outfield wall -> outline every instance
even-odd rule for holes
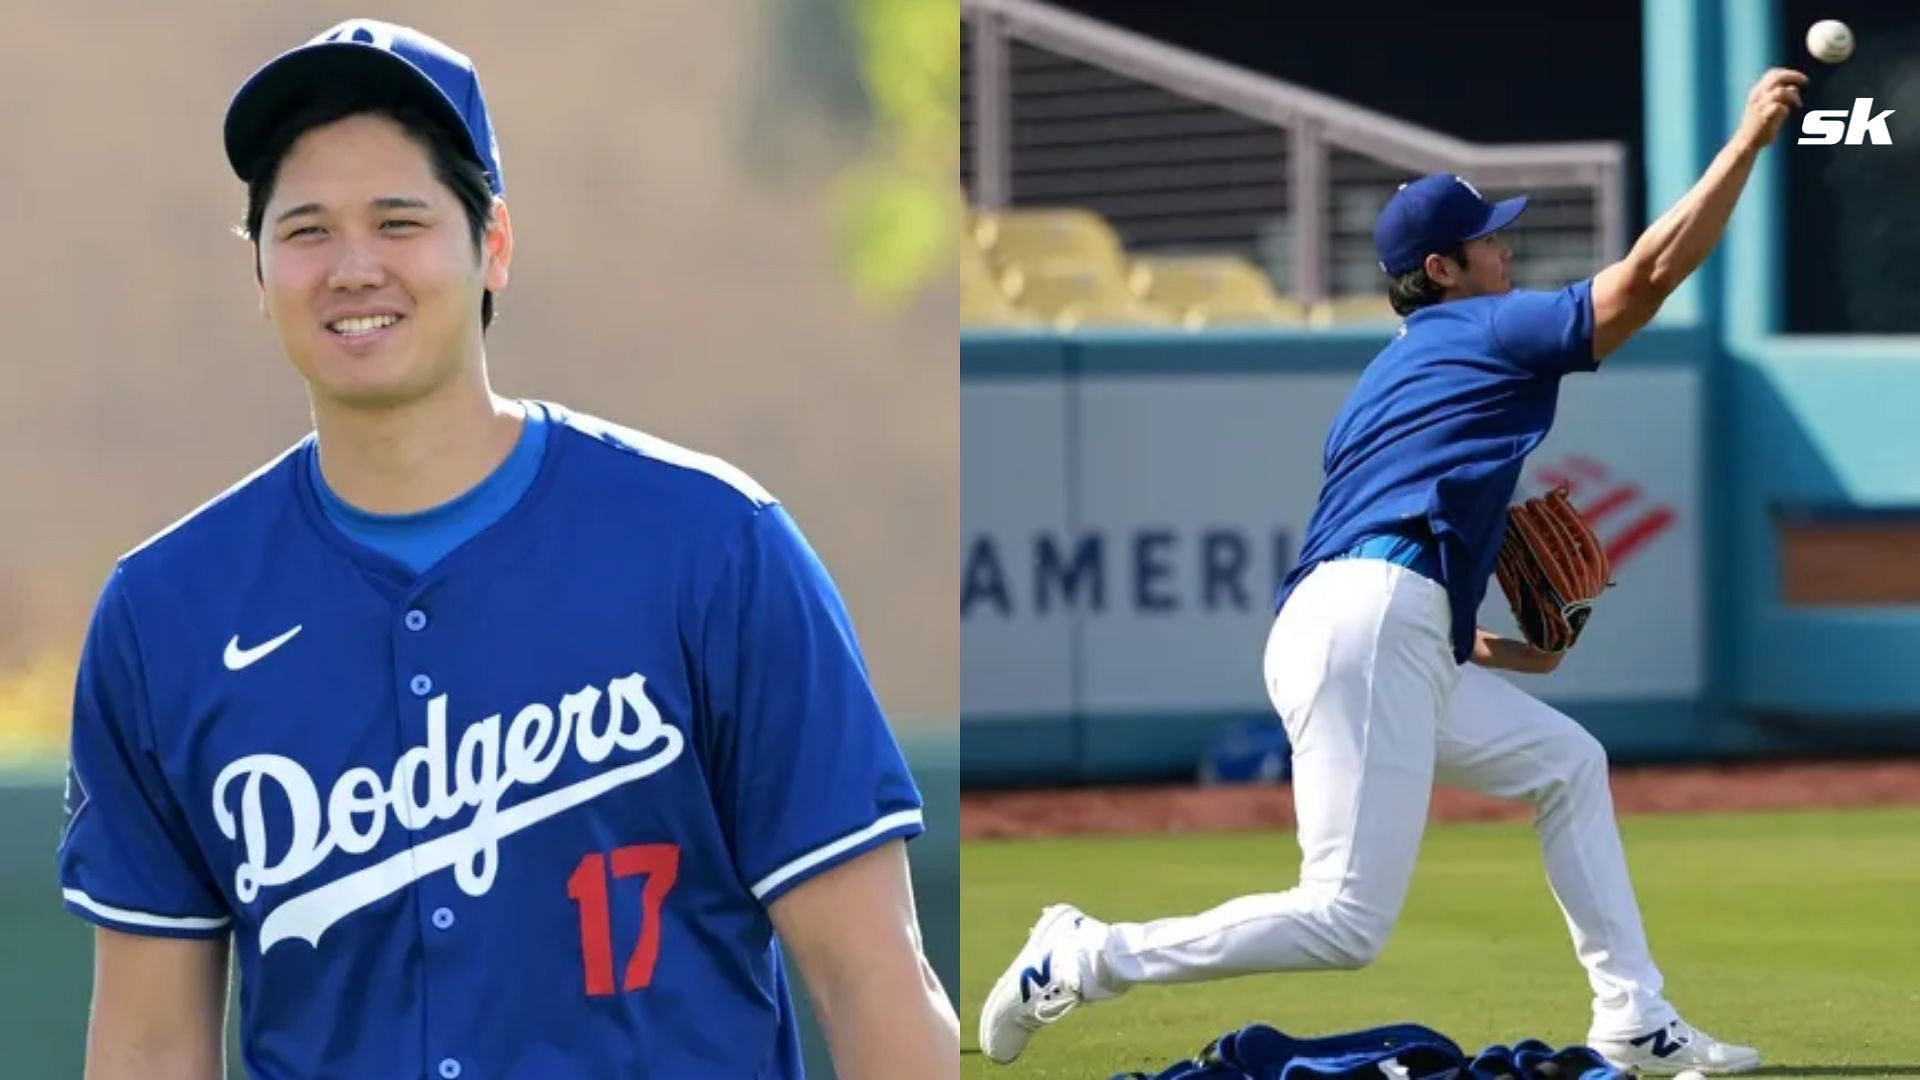
[[[1322,333],[962,334],[963,771],[968,785],[1188,776],[1207,737],[1233,722],[1267,715],[1258,672],[1273,572],[1291,554],[1310,508],[1320,441],[1339,392],[1386,339],[1380,329]],[[1594,375],[1569,381],[1557,432],[1532,460],[1528,483],[1578,457],[1597,484],[1636,488],[1604,534],[1663,506],[1674,515],[1630,555],[1578,655],[1552,676],[1526,684],[1591,728],[1620,760],[1680,760],[1766,754],[1920,752],[1920,599],[1903,593],[1869,604],[1787,603],[1780,535],[1787,522],[1862,522],[1883,531],[1864,559],[1895,571],[1920,564],[1920,544],[1902,540],[1920,520],[1920,337],[1784,335],[1781,315],[1796,267],[1785,253],[1785,141],[1759,161],[1717,253],[1667,302],[1658,320]],[[1645,161],[1649,216],[1665,211],[1693,185],[1739,122],[1748,88],[1770,64],[1801,61],[1777,0],[1643,0]],[[1482,617],[1507,626],[1497,590]],[[1828,104],[1838,91],[1823,80],[1813,100]]]
[[[1187,777],[1207,739],[1232,722],[1268,715],[1259,670],[1275,585],[1292,563],[1318,488],[1324,431],[1359,370],[1386,339],[1379,328],[1339,332],[972,334],[962,336],[962,678],[964,775],[969,785]],[[1567,379],[1554,432],[1528,462],[1522,494],[1569,481],[1616,560],[1616,580],[1576,654],[1555,674],[1523,683],[1591,728],[1619,761],[1684,760],[1775,751],[1813,752],[1851,741],[1898,741],[1920,707],[1920,667],[1896,655],[1920,656],[1920,609],[1809,610],[1781,605],[1772,529],[1783,508],[1817,517],[1861,513],[1865,494],[1882,510],[1920,500],[1902,402],[1920,403],[1920,359],[1881,363],[1872,373],[1842,359],[1796,383],[1785,370],[1722,352],[1705,332],[1682,326],[1646,330],[1594,374]],[[1496,587],[1481,612],[1484,625],[1511,631],[1511,619]]]

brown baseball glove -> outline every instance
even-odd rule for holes
[[[1507,531],[1498,557],[1496,575],[1526,642],[1549,653],[1563,653],[1574,645],[1588,620],[1593,600],[1611,585],[1609,562],[1604,549],[1570,501],[1565,486],[1509,507]]]

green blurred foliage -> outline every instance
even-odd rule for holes
[[[952,268],[957,233],[960,82],[959,59],[961,25],[957,0],[844,0],[858,31],[863,78],[874,112],[868,157],[838,177],[832,189],[833,225],[854,285],[864,300],[889,306],[901,303]]]
[[[826,223],[849,282],[862,301],[881,310],[898,310],[953,270],[962,196],[959,189],[960,15],[957,0],[767,0],[766,55],[742,128],[742,152],[750,168],[769,178],[789,177],[825,163],[833,172],[827,182]]]

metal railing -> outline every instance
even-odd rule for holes
[[[1516,228],[1515,280],[1524,287],[1563,284],[1625,253],[1625,148],[1614,142],[1557,142],[1492,145],[1458,139],[1339,99],[1031,0],[963,0],[964,180],[974,204],[986,209],[1046,205],[1079,205],[1108,217],[1131,250],[1228,250],[1264,265],[1281,289],[1306,303],[1377,287],[1380,277],[1371,248],[1371,219],[1399,183],[1416,175],[1449,170],[1466,176],[1491,198],[1525,189],[1535,205]]]

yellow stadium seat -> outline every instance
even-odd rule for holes
[[[960,319],[962,325],[994,327],[1040,327],[1046,325],[1044,320],[1022,310],[1011,301],[1003,284],[1003,277],[994,271],[969,230],[960,239],[959,263],[961,288]],[[1015,281],[1018,275],[1008,275]]]
[[[1002,280],[1008,294],[1020,307],[1060,325],[1178,325],[1174,315],[1136,298],[1114,267],[1103,263],[1053,259],[1019,265],[1009,270]]]
[[[979,244],[999,266],[1063,259],[1106,264],[1117,272],[1124,263],[1124,250],[1117,234],[1105,219],[1089,211],[1074,209],[1026,209],[979,213],[975,223],[975,235]]]
[[[1309,318],[1311,325],[1318,327],[1383,323],[1396,324],[1402,319],[1393,309],[1384,295],[1360,295],[1337,296],[1314,305]]]
[[[985,254],[971,236],[963,234],[959,244],[959,265],[962,282],[986,282],[997,288],[996,276],[989,263]]]
[[[1154,327],[1179,328],[1181,323],[1169,313],[1144,306],[1134,300],[1106,297],[1098,300],[1069,304],[1059,310],[1052,323],[1060,330],[1070,330],[1081,327],[1095,328],[1106,327]]]
[[[1182,322],[1190,329],[1203,329],[1211,327],[1252,327],[1265,326],[1288,327],[1304,327],[1309,325],[1307,313],[1297,302],[1286,299],[1277,299],[1271,302],[1257,301],[1211,301],[1193,305],[1185,309]]]
[[[1045,327],[1045,321],[1020,309],[998,288],[989,281],[963,279],[961,288],[960,321],[963,326],[986,327]]]
[[[1231,256],[1188,256],[1184,257],[1143,257],[1133,261],[1128,280],[1135,294],[1161,307],[1184,312],[1183,320],[1190,328],[1227,325],[1305,325],[1308,312],[1298,303],[1276,295],[1266,274],[1246,260]]]
[[[1278,299],[1267,276],[1251,263],[1233,256],[1137,257],[1130,266],[1129,281],[1137,295],[1164,306],[1183,308],[1209,301],[1272,301]]]

